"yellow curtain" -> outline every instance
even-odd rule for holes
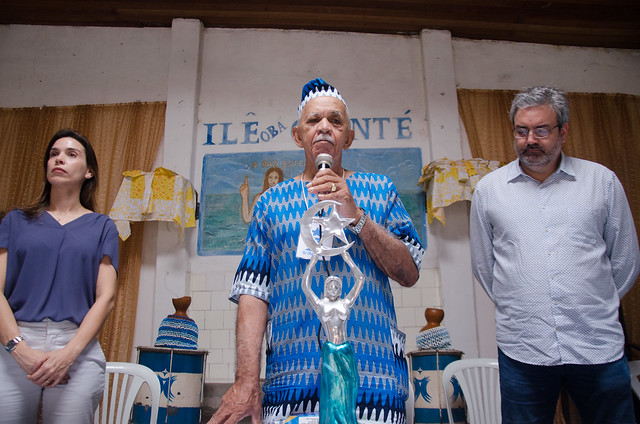
[[[137,103],[56,107],[0,109],[0,155],[3,159],[3,165],[0,169],[0,213],[4,213],[13,208],[33,202],[40,192],[44,176],[43,157],[46,146],[52,135],[61,128],[72,128],[87,136],[95,150],[99,164],[99,188],[97,194],[97,212],[108,213],[118,191],[124,170],[137,169],[150,171],[160,142],[163,137],[166,102],[143,103]],[[129,361],[132,345],[138,290],[142,236],[142,225],[133,224],[132,235],[126,242],[120,242],[120,264],[116,304],[99,337],[108,361]]]
[[[512,146],[512,128],[508,114],[513,96],[515,92],[511,91],[485,90],[476,90],[458,89],[458,98],[459,112],[464,125],[468,138],[472,156],[488,160],[496,160],[506,162],[512,161],[516,156]]]

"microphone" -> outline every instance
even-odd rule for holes
[[[331,169],[333,165],[334,161],[332,156],[326,153],[321,153],[316,157],[315,162],[316,167],[317,166],[318,170],[327,169]]]

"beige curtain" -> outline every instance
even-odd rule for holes
[[[640,233],[640,96],[617,94],[587,93],[568,93],[571,109],[568,139],[563,148],[566,154],[600,163],[613,170],[621,181],[625,189],[634,218],[636,230]],[[459,111],[468,136],[472,155],[484,159],[508,161],[516,158],[512,143],[512,127],[508,113],[515,91],[489,90],[472,90],[458,89]],[[628,343],[640,347],[640,285],[637,281],[635,285],[622,300],[622,316],[626,329]],[[640,349],[629,349],[629,359],[640,359]]]
[[[87,136],[95,150],[99,164],[99,187],[97,195],[97,212],[108,214],[121,183],[123,171],[135,169],[150,171],[163,134],[166,102],[144,103],[136,102],[124,104],[5,109],[0,108],[0,154],[3,164],[0,168],[0,213],[4,213],[13,208],[33,202],[41,190],[44,176],[43,157],[46,146],[52,135],[61,128],[72,128]],[[132,236],[125,242],[120,242],[118,287],[115,307],[99,336],[108,361],[129,361],[132,346],[138,291],[142,237],[142,224],[132,224]]]

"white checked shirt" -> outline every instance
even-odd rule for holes
[[[618,318],[619,301],[632,286],[640,270],[640,252],[632,215],[622,186],[613,172],[599,164],[563,155],[558,170],[541,183],[525,174],[516,160],[484,177],[477,186],[472,199],[470,227],[472,268],[475,276],[496,306],[497,344],[506,355],[521,362],[539,365],[582,364],[601,364],[619,359],[623,355],[624,337]]]

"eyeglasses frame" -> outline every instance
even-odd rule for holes
[[[543,127],[545,126],[537,127],[531,129],[527,127],[519,126],[513,128],[512,132],[514,136],[515,137],[521,139],[527,139],[529,136],[530,131],[536,139],[543,139],[548,137],[553,129],[561,127],[557,124],[553,127],[549,128]],[[549,133],[545,136],[539,136],[535,134],[536,130],[547,130],[548,132]],[[526,129],[527,131],[526,135],[522,136],[516,134],[516,130],[518,130],[519,129]]]

